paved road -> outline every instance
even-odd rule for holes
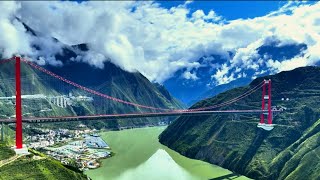
[[[24,155],[16,155],[14,156],[13,156],[8,159],[7,159],[0,161],[0,167],[4,166],[5,165],[9,164],[21,157]]]

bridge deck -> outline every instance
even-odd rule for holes
[[[106,114],[98,115],[78,116],[74,116],[52,117],[35,117],[23,118],[22,122],[29,123],[37,123],[58,122],[71,121],[92,120],[98,120],[119,119],[138,118],[151,117],[155,117],[176,116],[195,116],[208,115],[217,114],[221,115],[230,114],[256,114],[267,113],[267,110],[222,110],[220,111],[174,111],[170,112],[152,113],[140,113],[118,114]],[[2,123],[15,123],[16,119],[0,119],[1,124]],[[278,112],[281,110],[273,110],[273,112]]]

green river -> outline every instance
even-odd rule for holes
[[[158,136],[166,127],[154,127],[150,128],[144,128],[119,131],[114,131],[104,132],[99,135],[108,143],[115,155],[115,156],[103,160],[100,168],[92,170],[86,171],[87,175],[94,180],[202,180],[206,180],[210,179],[214,180],[231,179],[242,180],[247,178],[242,176],[238,177],[228,170],[222,168],[202,161],[190,159],[162,145],[158,141]]]

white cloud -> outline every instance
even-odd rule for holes
[[[236,20],[229,23],[221,32],[225,35],[230,35],[227,41],[235,41],[234,51],[235,53],[234,57],[230,60],[229,71],[233,68],[235,72],[240,72],[239,67],[243,71],[250,69],[257,71],[253,74],[253,78],[260,74],[258,71],[264,73],[268,71],[272,73],[283,71],[291,70],[298,67],[302,67],[308,65],[313,65],[320,61],[319,41],[320,23],[318,23],[317,18],[320,17],[320,2],[313,5],[298,5],[290,2],[279,10],[279,11],[268,14],[270,15],[244,20]],[[256,49],[271,39],[280,40],[278,46],[283,46],[289,44],[303,43],[307,45],[307,50],[295,57],[290,59],[286,59],[282,61],[269,59],[270,57],[266,56],[260,57]],[[222,81],[217,78],[216,80],[221,83]],[[230,74],[230,78],[232,78],[233,74]],[[233,47],[225,47],[229,49]],[[267,67],[269,69],[263,69]],[[218,70],[217,74],[220,73]]]
[[[294,69],[299,67],[303,67],[309,65],[306,58],[302,57],[296,57],[289,60],[285,60],[280,62],[277,60],[273,60],[271,59],[267,61],[267,66],[276,71],[274,72],[281,71],[286,71]]]
[[[204,10],[196,10],[196,11],[192,13],[192,17],[191,20],[194,21],[201,21],[199,22],[208,21],[218,21],[222,19],[221,16],[216,15],[214,11],[213,10],[209,11],[210,12],[206,15],[203,11]]]
[[[20,10],[20,6],[13,1],[1,1],[0,4],[1,9],[0,22],[0,53],[5,57],[9,57],[13,54],[20,53],[27,53],[31,52],[31,49],[29,45],[29,40],[30,42],[29,36],[25,34],[25,30],[22,24],[18,22],[15,20],[14,15],[19,8]]]
[[[199,79],[196,74],[197,73],[192,73],[188,71],[185,71],[182,76],[183,77],[185,77],[183,78],[190,80],[188,79],[195,80]]]
[[[235,80],[235,75],[233,71],[230,76],[229,74],[228,76],[230,69],[231,68],[226,65],[228,64],[223,64],[220,69],[217,70],[216,74],[212,75],[211,77],[215,79],[216,81],[216,83],[214,84],[218,85],[225,84],[230,82],[234,80]]]
[[[0,49],[4,56],[8,57],[16,53],[26,54],[32,57],[41,57],[52,64],[61,64],[53,58],[54,53],[61,52],[62,44],[58,44],[48,37],[52,36],[58,39],[63,43],[69,45],[88,43],[90,51],[85,55],[81,55],[83,61],[87,62],[97,67],[103,68],[103,62],[109,60],[126,70],[132,72],[138,70],[152,81],[162,82],[172,76],[175,71],[186,67],[188,71],[182,76],[193,79],[197,77],[189,71],[201,65],[197,61],[201,57],[216,54],[226,59],[221,68],[211,77],[220,84],[224,84],[241,76],[237,75],[248,69],[259,70],[266,67],[275,72],[301,66],[314,64],[319,61],[320,53],[319,49],[320,45],[320,3],[309,5],[298,3],[289,3],[280,9],[265,16],[248,19],[241,19],[230,21],[226,21],[212,10],[206,15],[201,9],[191,13],[187,6],[192,2],[187,2],[177,7],[166,9],[153,2],[104,2],[92,1],[79,3],[66,1],[59,1],[37,2],[25,1],[23,2],[0,2],[0,33],[7,36],[0,36]],[[303,57],[296,57],[281,62],[277,59],[268,61],[269,57],[259,57],[256,49],[271,38],[279,40],[281,46],[292,43],[305,43],[308,47]],[[22,24],[15,20],[15,15],[43,36],[35,38],[27,34]],[[31,44],[38,44],[43,47],[40,51],[32,48]],[[228,52],[234,52],[234,57],[230,58]],[[260,59],[258,62],[253,59]]]

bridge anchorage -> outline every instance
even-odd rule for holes
[[[268,131],[272,130],[275,126],[272,124],[273,116],[283,111],[283,108],[279,109],[271,106],[271,80],[265,80],[254,87],[252,87],[247,91],[236,97],[223,102],[206,107],[187,109],[172,109],[149,106],[119,99],[78,84],[54,73],[27,60],[19,57],[15,57],[8,60],[1,61],[0,64],[14,60],[15,60],[15,72],[16,92],[14,97],[0,97],[0,100],[15,100],[16,112],[14,118],[0,119],[0,123],[16,123],[16,149],[17,154],[21,154],[28,153],[26,148],[23,144],[22,129],[22,123],[35,123],[58,122],[65,122],[87,120],[100,120],[136,118],[151,117],[183,116],[199,116],[216,114],[221,115],[235,115],[237,119],[240,114],[253,114],[260,115],[260,121],[258,127]],[[120,114],[93,114],[78,116],[42,117],[23,117],[22,110],[22,99],[44,99],[60,107],[64,108],[78,102],[89,102],[93,101],[93,98],[89,96],[80,96],[76,97],[71,95],[67,96],[53,96],[41,94],[27,95],[21,95],[21,70],[20,63],[22,62],[39,71],[53,78],[57,79],[61,82],[65,83],[85,92],[95,96],[95,98],[99,98],[114,102],[136,107],[143,109],[148,109],[153,111],[151,112],[126,113]],[[230,110],[217,110],[217,108],[225,107],[241,100],[247,97],[260,89],[262,86],[262,109]],[[265,115],[267,115],[267,123],[265,123]],[[266,95],[266,90],[268,90],[268,95]]]

